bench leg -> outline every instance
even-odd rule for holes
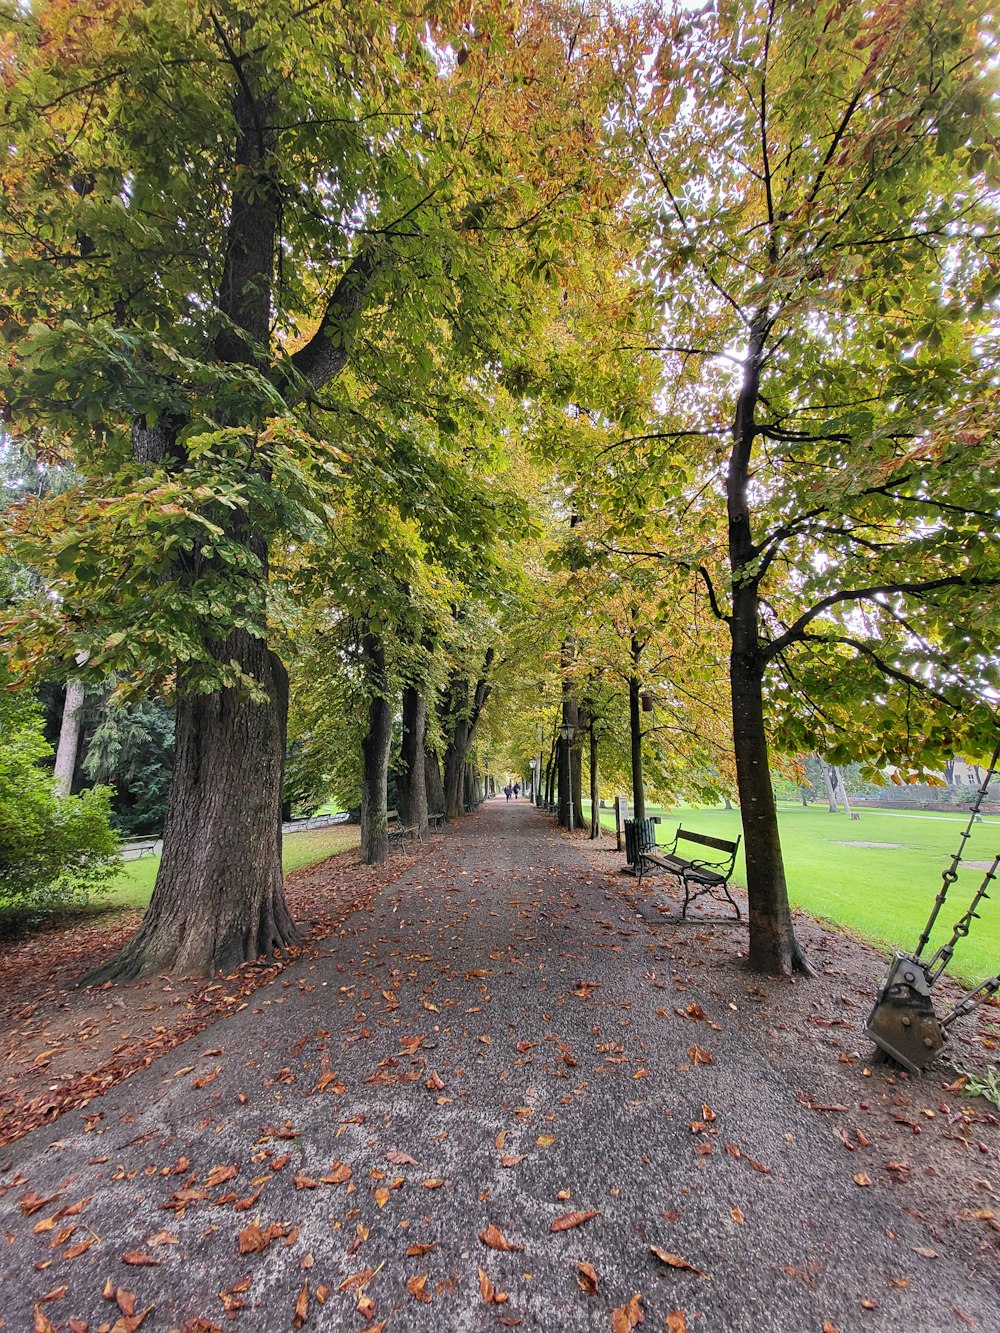
[[[729,902],[733,907],[738,921],[742,921],[741,911],[739,906],[729,893],[728,883],[724,883],[722,887],[726,897]]]

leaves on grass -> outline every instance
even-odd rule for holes
[[[550,1232],[562,1232],[575,1228],[600,1215],[600,1210],[591,1210],[587,1211],[578,1211],[570,1212],[554,1219],[550,1226]]]
[[[502,1252],[520,1252],[524,1250],[524,1245],[508,1240],[494,1224],[490,1222],[483,1232],[479,1233],[479,1240],[488,1247]]]
[[[650,1245],[650,1252],[663,1263],[673,1268],[691,1272],[703,1279],[708,1280],[708,1275],[704,1272],[679,1255],[666,1251],[655,1245]]]

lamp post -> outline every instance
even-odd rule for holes
[[[531,784],[532,788],[531,795],[533,801],[536,797],[536,768],[537,762],[535,758],[532,758],[529,762],[531,773]]]
[[[572,761],[570,749],[575,733],[575,728],[570,724],[564,723],[559,726],[559,736],[566,749],[566,761],[564,767],[564,771],[567,776],[568,791],[567,795],[568,831],[574,832],[574,806],[572,786]],[[559,800],[562,801],[562,794]]]
[[[544,771],[543,756],[543,745],[545,733],[544,726],[540,723],[536,723],[536,736],[539,746],[539,751],[537,772],[538,774],[538,783],[535,789],[535,802],[536,806],[540,806],[541,802],[541,784]]]

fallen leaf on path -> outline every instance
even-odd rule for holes
[[[385,1158],[391,1163],[398,1166],[410,1165],[417,1166],[418,1162],[406,1153],[398,1150],[393,1150],[385,1154]]]
[[[871,1186],[873,1182],[868,1174],[863,1172],[859,1172],[854,1175],[853,1179],[855,1184],[861,1187],[866,1187]]]
[[[679,1310],[668,1312],[666,1324],[666,1333],[687,1333],[687,1329],[686,1318],[683,1312]]]
[[[624,1305],[612,1311],[611,1322],[612,1333],[629,1333],[644,1322],[644,1313],[641,1308],[642,1293],[637,1293]]]
[[[437,1249],[437,1243],[413,1243],[406,1249],[406,1257],[420,1257]]]
[[[550,1226],[550,1232],[562,1232],[579,1226],[600,1214],[600,1210],[591,1210],[587,1211],[576,1211],[565,1214],[553,1220]]]
[[[127,1265],[134,1266],[158,1266],[161,1261],[146,1253],[140,1250],[132,1250],[121,1255],[121,1262]]]
[[[162,1229],[146,1238],[146,1244],[151,1247],[156,1247],[162,1245],[175,1245],[179,1244],[178,1236],[166,1229]]]
[[[238,1168],[233,1165],[217,1165],[211,1169],[204,1183],[206,1188],[211,1189],[218,1185],[233,1179],[238,1175]]]
[[[939,1257],[937,1252],[927,1247],[919,1246],[912,1247],[914,1252],[923,1257],[929,1259],[934,1259]]]
[[[840,1329],[830,1321],[824,1319],[822,1327],[822,1333],[840,1333]]]
[[[714,1060],[710,1052],[698,1045],[693,1045],[687,1048],[688,1057],[692,1064],[697,1065],[699,1064],[710,1065],[714,1064]]]
[[[33,1333],[55,1333],[54,1327],[43,1310],[36,1303],[33,1313]]]
[[[489,1304],[502,1304],[509,1300],[509,1293],[497,1290],[488,1275],[482,1268],[478,1267],[480,1290],[483,1301]]]
[[[420,1182],[422,1187],[429,1190],[432,1190],[440,1188],[447,1182],[442,1178],[429,1178]]]
[[[599,1285],[599,1279],[595,1269],[589,1263],[578,1261],[575,1266],[578,1270],[577,1282],[586,1295],[598,1295]]]
[[[550,1148],[556,1141],[556,1136],[546,1133],[539,1136],[536,1140],[536,1146],[543,1148]]]
[[[308,1304],[309,1288],[307,1279],[298,1295],[294,1309],[293,1320],[293,1327],[297,1329],[302,1327],[306,1321],[308,1316]]]
[[[734,1207],[730,1210],[730,1214],[734,1222],[740,1225],[745,1225],[745,1217],[742,1211],[739,1207]]]
[[[708,1281],[708,1275],[704,1272],[679,1255],[666,1251],[652,1244],[650,1250],[652,1254],[665,1264],[674,1268],[691,1272]]]
[[[494,1224],[490,1223],[483,1232],[479,1233],[479,1238],[483,1244],[490,1248],[506,1252],[520,1252],[524,1250],[524,1245],[509,1241]]]
[[[418,1277],[414,1277],[407,1280],[406,1285],[407,1289],[413,1298],[422,1303],[431,1303],[432,1297],[425,1289],[429,1276],[425,1274]]]
[[[339,1292],[347,1292],[355,1288],[361,1289],[375,1276],[375,1270],[367,1268],[358,1273],[351,1275],[343,1280],[338,1287]]]
[[[338,1159],[333,1164],[329,1172],[320,1178],[322,1184],[341,1184],[349,1181],[353,1173],[351,1167]]]
[[[239,1253],[243,1255],[263,1251],[274,1240],[289,1234],[283,1223],[277,1222],[270,1223],[263,1231],[256,1220],[239,1233],[238,1240]]]
[[[134,1333],[155,1307],[151,1304],[144,1310],[133,1315],[120,1317],[111,1327],[110,1333]]]
[[[500,1165],[505,1168],[511,1168],[526,1160],[526,1154],[507,1154],[500,1157]]]

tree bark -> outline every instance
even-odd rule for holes
[[[851,821],[857,821],[861,818],[851,807],[842,772],[838,767],[834,767],[834,771],[845,812]]]
[[[437,755],[425,750],[425,778],[427,809],[429,813],[446,813],[446,804],[440,763]]]
[[[640,698],[640,682],[637,675],[633,673],[629,678],[629,708],[633,819],[640,820],[645,818],[642,751],[641,709]],[[637,670],[643,646],[633,633],[631,644],[631,655],[634,666]]]
[[[265,691],[265,701],[253,702],[244,690],[226,689],[209,694],[178,692],[176,704],[176,758],[165,825],[163,854],[152,899],[139,932],[117,957],[84,980],[131,979],[164,971],[201,975],[215,971],[227,972],[296,942],[299,937],[287,907],[282,879],[280,810],[288,697],[287,675],[279,659],[259,639],[237,629],[217,649],[221,661],[235,660]]]
[[[362,656],[369,699],[367,732],[362,742],[363,769],[361,799],[361,836],[362,858],[365,864],[380,864],[388,855],[387,818],[387,796],[388,766],[392,727],[384,644],[379,634],[367,633],[362,638]]]
[[[838,805],[834,781],[833,771],[831,767],[825,760],[821,760],[822,769],[826,794],[828,802],[828,811],[831,813],[837,813]]]
[[[58,744],[53,772],[56,794],[63,797],[70,795],[76,764],[82,713],[85,700],[85,690],[82,682],[74,678],[67,682]]]
[[[469,753],[482,712],[492,690],[489,675],[496,651],[491,647],[486,652],[482,670],[470,697],[469,678],[455,672],[449,682],[442,704],[442,719],[448,739],[444,762],[444,783],[445,811],[450,820],[464,814],[464,793],[465,771]]]
[[[763,356],[770,325],[766,311],[759,312],[753,322],[733,427],[733,443],[727,478],[728,542],[733,591],[729,624],[731,636],[730,672],[734,744],[747,873],[750,933],[749,965],[753,971],[786,975],[794,969],[811,972],[795,938],[787,892],[767,743],[763,699],[764,660],[760,645],[759,582],[756,563],[759,552],[753,542],[749,495],[750,464],[757,428],[755,417]]]
[[[415,685],[409,685],[404,688],[402,696],[402,726],[398,802],[401,817],[404,823],[417,826],[422,830],[428,826],[428,804],[425,753],[425,740],[427,720],[427,700],[422,688]]]
[[[590,839],[595,840],[601,837],[598,765],[598,740],[593,717],[589,719],[590,781],[591,821]]]

